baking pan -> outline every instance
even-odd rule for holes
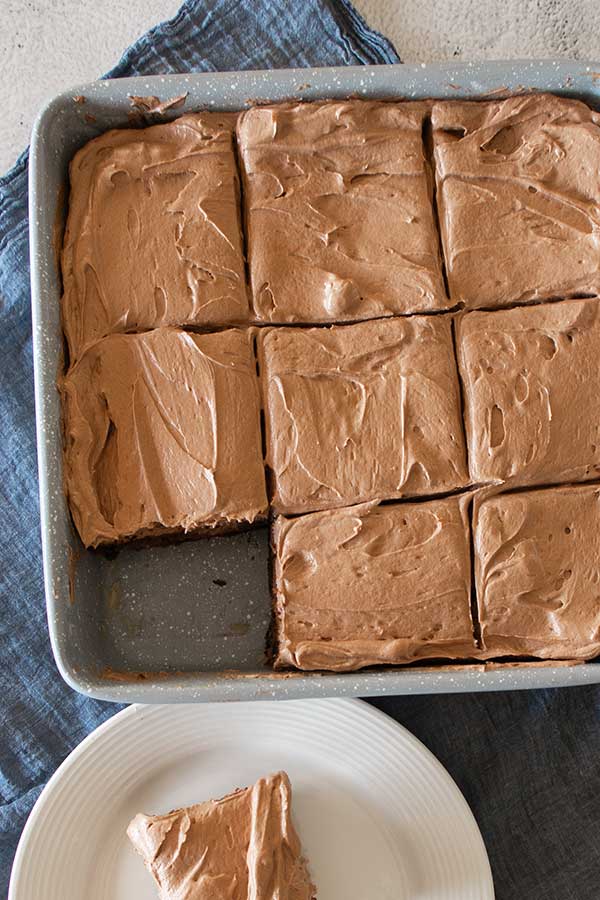
[[[33,330],[42,539],[49,628],[54,655],[62,676],[77,691],[106,700],[129,702],[174,702],[423,693],[534,688],[600,682],[600,662],[581,665],[541,664],[400,668],[339,674],[273,673],[264,662],[264,643],[270,615],[267,530],[144,550],[124,549],[111,559],[83,549],[72,525],[63,493],[60,408],[55,382],[62,365],[62,339],[59,313],[60,279],[56,258],[65,218],[69,160],[82,144],[107,129],[131,124],[132,96],[156,96],[165,102],[186,94],[185,103],[162,113],[161,120],[199,109],[241,109],[256,101],[358,97],[470,98],[529,90],[544,90],[581,99],[600,109],[600,62],[530,61],[333,68],[158,76],[102,81],[78,86],[54,98],[40,113],[33,130],[30,164],[30,233]]]

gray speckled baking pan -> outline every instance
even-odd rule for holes
[[[147,550],[125,549],[112,560],[83,550],[71,524],[62,489],[61,430],[59,400],[55,385],[63,356],[59,312],[60,285],[56,252],[64,221],[68,163],[79,146],[107,128],[129,125],[130,95],[157,95],[164,101],[188,92],[184,107],[168,112],[164,118],[203,108],[241,109],[253,101],[357,96],[374,97],[470,97],[529,89],[546,90],[583,99],[600,109],[600,62],[543,61],[308,69],[279,71],[159,76],[105,81],[78,86],[56,97],[42,110],[33,130],[30,167],[30,219],[33,327],[42,533],[49,628],[56,662],[69,685],[88,695],[112,701],[167,702],[418,693],[531,688],[600,682],[600,662],[566,667],[562,665],[391,669],[344,674],[275,674],[265,666],[263,651],[270,610],[267,567],[268,541],[266,530]]]

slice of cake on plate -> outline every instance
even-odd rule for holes
[[[211,800],[156,816],[138,814],[129,825],[127,833],[159,887],[161,900],[291,900],[314,900],[317,891],[311,881],[298,836],[291,818],[291,787],[287,773],[279,772],[257,781],[253,786],[235,791],[218,800]]]

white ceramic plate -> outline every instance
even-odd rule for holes
[[[112,718],[82,742],[57,771],[41,795],[25,827],[16,855],[8,900],[156,900],[157,890],[125,835],[125,827],[136,812],[157,813],[224,794],[271,771],[286,769],[294,790],[293,812],[321,900],[492,900],[494,894],[488,858],[476,822],[454,782],[427,749],[403,727],[359,700],[330,700],[192,705],[132,706]]]

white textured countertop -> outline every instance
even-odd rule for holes
[[[0,0],[0,10],[4,27],[0,35],[0,80],[3,104],[4,124],[0,134],[0,173],[11,165],[28,141],[33,118],[45,100],[68,86],[95,78],[114,65],[125,48],[152,25],[175,14],[180,0],[108,0],[102,4],[89,0]],[[391,39],[405,62],[457,59],[568,57],[600,61],[600,4],[595,0],[505,0],[399,0],[355,0],[355,5],[371,25]]]

